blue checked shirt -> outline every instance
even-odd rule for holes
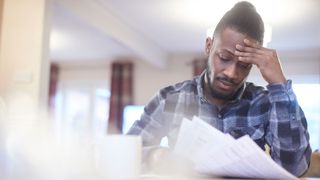
[[[157,95],[145,106],[144,111],[140,119],[134,123],[128,134],[134,134],[142,136],[144,146],[158,145],[163,137],[167,136],[170,148],[174,146],[176,141],[179,130],[183,117],[191,119],[194,115],[199,117],[214,127],[237,138],[247,134],[264,150],[266,143],[270,148],[270,153],[273,160],[293,174],[300,177],[307,169],[310,161],[311,151],[309,143],[309,135],[307,131],[307,123],[303,112],[299,106],[291,85],[290,79],[286,84],[268,85],[266,90],[251,83],[245,83],[236,99],[230,102],[222,108],[208,102],[204,96],[203,87],[205,72],[201,75],[189,80],[161,89]]]

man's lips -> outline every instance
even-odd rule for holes
[[[234,84],[228,81],[226,81],[222,79],[218,79],[218,85],[221,89],[225,90],[229,90],[233,89],[234,85]]]

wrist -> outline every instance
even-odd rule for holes
[[[269,92],[269,95],[271,102],[284,101],[282,100],[289,101],[290,101],[291,97],[293,93],[292,86],[292,81],[290,80],[288,80],[284,83],[271,84],[267,85],[267,88]]]
[[[270,85],[281,84],[286,84],[287,82],[286,78],[283,76],[281,77],[279,77],[279,78],[268,81],[269,86]]]

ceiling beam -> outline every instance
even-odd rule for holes
[[[72,13],[78,16],[90,25],[98,29],[110,37],[131,50],[144,60],[159,68],[166,68],[167,64],[167,60],[168,56],[166,52],[158,47],[151,41],[147,39],[140,33],[134,30],[129,26],[118,19],[114,15],[109,12],[101,5],[97,1],[87,0],[76,0],[78,1],[70,0],[54,0]]]

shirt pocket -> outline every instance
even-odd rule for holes
[[[265,128],[265,117],[261,116],[259,117],[250,117],[243,119],[237,119],[234,123],[233,127],[230,127],[228,131],[233,137],[238,138],[245,135],[249,135],[251,138],[252,139],[259,139],[263,137],[264,136]],[[242,123],[238,122],[236,121],[242,121]]]
[[[261,126],[255,127],[256,126],[250,127],[238,127],[233,129],[228,133],[231,135],[235,138],[237,139],[245,135],[251,136],[250,137],[260,148],[264,150],[265,143],[264,128],[262,124]]]

